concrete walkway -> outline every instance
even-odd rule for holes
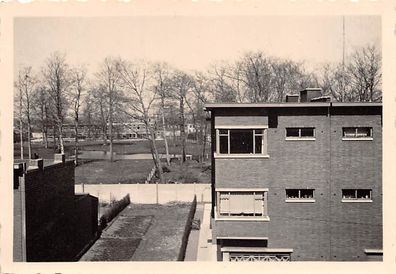
[[[184,261],[197,261],[197,257],[199,241],[200,230],[191,230],[190,233],[188,240],[185,257]],[[198,203],[196,209],[195,216],[194,214],[194,219],[198,220],[199,218],[202,227],[204,208],[204,204],[202,203]]]
[[[210,227],[210,222],[211,204],[209,203],[205,203],[204,205],[203,220],[201,223],[198,246],[197,257],[197,261],[215,261],[217,260],[216,255],[216,245],[212,245],[212,231]]]
[[[152,155],[143,153],[139,154],[120,154],[114,153],[114,159],[119,160],[152,160]],[[80,159],[107,159],[109,158],[109,154],[102,151],[80,151],[81,154],[79,156]],[[169,156],[172,158],[179,158],[182,156],[179,154],[170,154]],[[164,159],[166,158],[166,154],[159,154],[160,159]],[[190,155],[186,155],[187,159],[192,159],[192,155],[188,154]]]

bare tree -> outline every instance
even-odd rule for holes
[[[50,105],[48,92],[45,87],[46,86],[39,85],[36,89],[34,94],[33,101],[33,109],[37,118],[38,125],[41,130],[42,138],[42,144],[43,142],[45,148],[48,148],[48,128],[50,121],[50,117],[49,119],[50,113]]]
[[[81,99],[84,94],[86,87],[86,76],[87,72],[84,67],[79,67],[72,70],[72,86],[70,96],[72,105],[74,122],[75,138],[75,145],[74,149],[75,153],[75,165],[78,166],[78,137],[79,119],[80,109],[82,101]]]
[[[233,87],[232,84],[235,78],[229,74],[233,71],[233,67],[223,62],[221,62],[212,66],[209,70],[208,73],[210,81],[210,88],[213,92],[214,96],[214,100],[217,102],[229,103],[238,102],[237,93]],[[236,72],[240,72],[239,70]],[[239,74],[236,75],[240,76]]]
[[[186,162],[186,139],[185,128],[186,124],[185,111],[185,104],[187,100],[187,96],[191,89],[193,84],[193,78],[189,75],[181,71],[176,71],[172,76],[171,80],[172,84],[171,83],[172,89],[172,94],[171,96],[179,102],[179,125],[182,150],[181,157],[182,155],[182,163]]]
[[[381,57],[376,48],[371,46],[368,46],[357,50],[347,58],[345,66],[340,63],[332,64],[325,64],[322,69],[322,73],[320,81],[320,85],[325,94],[330,94],[336,101],[345,102],[374,102],[382,100],[381,81],[382,74],[381,71]]]
[[[355,92],[355,100],[373,102],[382,100],[381,83],[382,74],[381,69],[381,56],[375,46],[367,46],[356,51],[352,56],[347,68],[348,75],[353,87],[353,92]]]
[[[195,106],[196,118],[199,124],[196,127],[198,140],[198,144],[203,147],[200,156],[200,160],[202,163],[205,157],[207,140],[208,132],[208,123],[206,120],[207,116],[204,110],[204,104],[210,101],[210,91],[209,87],[210,83],[207,77],[201,73],[196,73],[194,79],[193,87],[192,91],[193,97],[193,101]]]
[[[165,120],[165,100],[169,95],[170,89],[169,85],[170,79],[169,73],[171,68],[166,64],[162,63],[163,64],[155,64],[154,69],[154,77],[156,82],[155,86],[156,92],[160,98],[160,112],[162,125],[164,142],[165,146],[166,157],[167,165],[170,166],[169,148],[166,133],[166,128],[167,128]]]
[[[68,106],[68,102],[66,96],[71,83],[70,80],[70,71],[64,55],[58,52],[55,52],[47,59],[45,67],[43,69],[43,73],[46,83],[48,86],[50,97],[55,107],[55,122],[57,127],[59,142],[60,150],[61,154],[65,152],[64,148],[63,135],[63,125],[66,112]]]
[[[121,82],[120,75],[118,69],[119,61],[111,57],[107,57],[101,65],[99,72],[97,74],[97,79],[103,88],[102,92],[105,92],[108,105],[108,120],[109,144],[109,150],[110,156],[109,160],[112,162],[114,160],[113,145],[114,134],[113,131],[114,115],[116,102],[120,99],[120,86]],[[101,112],[105,110],[102,108]],[[102,117],[104,114],[102,112]]]
[[[28,148],[28,159],[32,159],[32,147],[31,138],[32,132],[31,134],[32,122],[32,99],[35,88],[35,86],[37,83],[31,67],[23,67],[19,72],[18,78],[16,86],[19,91],[20,97],[20,120],[22,125],[22,116],[24,115],[26,119],[27,132]],[[23,141],[22,143],[23,137],[21,133],[21,147],[23,147]],[[21,148],[21,159],[23,159],[23,148]],[[23,130],[20,132],[23,133]]]
[[[265,56],[262,52],[250,52],[245,54],[241,61],[241,69],[244,75],[244,81],[247,88],[247,94],[249,101],[253,103],[264,102],[268,102],[270,98],[271,92],[271,81],[272,77],[271,60],[270,58]]]
[[[345,72],[343,69],[341,64],[335,65],[325,64],[323,68],[322,76],[321,81],[319,86],[322,88],[324,94],[328,94],[329,95],[338,102],[342,102],[346,100],[346,98],[350,97],[351,93],[348,86],[344,83],[345,76]],[[353,101],[353,98],[348,98],[352,101]]]
[[[158,100],[157,89],[153,88],[152,80],[152,71],[150,71],[150,66],[146,63],[142,62],[138,63],[133,63],[121,60],[118,63],[118,71],[122,81],[122,86],[125,92],[125,95],[127,99],[129,111],[128,112],[131,117],[138,119],[144,122],[147,136],[150,142],[153,160],[161,183],[165,183],[160,159],[155,140],[155,130],[150,118],[150,114],[155,101]]]

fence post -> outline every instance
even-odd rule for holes
[[[156,182],[156,183],[156,204],[159,204],[159,190],[158,187],[159,189],[158,182]]]

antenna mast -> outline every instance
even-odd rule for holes
[[[343,70],[342,77],[342,90],[341,101],[344,102],[345,100],[345,16],[343,16],[342,24],[343,30],[343,39],[342,56],[342,72]]]

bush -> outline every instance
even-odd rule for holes
[[[99,225],[101,229],[104,229],[110,221],[120,213],[124,208],[130,204],[130,197],[128,193],[124,198],[111,204],[110,208],[106,210],[104,214],[100,217],[99,221]]]

